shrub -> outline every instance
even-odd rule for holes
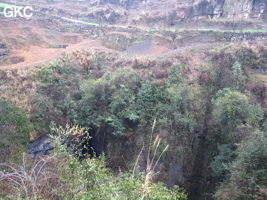
[[[228,88],[224,88],[224,89],[217,92],[212,101],[214,108],[212,112],[215,128],[217,132],[217,136],[225,141],[233,140],[237,136],[235,132],[237,128],[242,125],[249,127],[250,126],[256,126],[257,128],[259,122],[262,118],[263,114],[261,109],[258,105],[254,105],[250,103],[248,98],[245,94],[239,93],[241,92],[232,91]]]
[[[24,161],[22,166],[10,164],[2,164],[0,170],[0,186],[8,185],[6,188],[2,187],[1,194],[3,198],[18,199],[22,198],[29,199],[89,199],[170,199],[185,200],[187,197],[184,191],[176,187],[172,190],[167,189],[163,184],[159,183],[145,182],[147,176],[130,172],[128,173],[120,173],[116,175],[109,170],[106,166],[105,158],[103,156],[99,158],[87,158],[80,161],[75,155],[69,154],[66,146],[62,144],[69,135],[76,136],[84,133],[84,129],[75,126],[64,129],[60,128],[56,137],[55,144],[55,150],[52,155],[41,158],[28,167]]]
[[[210,166],[211,167],[213,171],[213,175],[216,179],[220,180],[224,178],[229,172],[228,168],[227,170],[227,166],[233,159],[234,155],[233,148],[231,144],[224,144],[219,146],[218,147],[218,154],[211,163]]]
[[[26,112],[19,108],[13,105],[9,102],[8,101],[4,101],[0,99],[0,137],[1,135],[0,146],[1,150],[0,159],[1,161],[5,161],[13,157],[15,160],[15,156],[17,156],[16,152],[22,150],[26,148],[29,140],[30,133],[33,129],[33,128],[26,114]]]
[[[261,132],[257,131],[252,133],[238,145],[237,153],[237,157],[235,161],[231,165],[229,169],[231,173],[228,180],[221,184],[221,185],[215,194],[216,199],[231,199],[235,200],[252,199],[265,199],[267,196],[267,147],[267,136],[266,132]]]

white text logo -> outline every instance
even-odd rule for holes
[[[28,18],[32,17],[33,13],[31,12],[33,11],[32,7],[27,6],[25,7],[6,7],[4,8],[4,12],[3,12],[5,17],[23,17]]]

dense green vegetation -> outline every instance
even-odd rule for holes
[[[62,66],[56,65],[47,67],[37,72],[37,77],[44,83],[36,90],[38,92],[35,105],[37,110],[36,114],[33,119],[38,124],[45,124],[44,119],[46,118],[59,124],[60,120],[67,122],[81,125],[91,127],[95,129],[99,128],[107,130],[110,135],[122,136],[127,128],[132,128],[146,124],[146,126],[151,126],[154,118],[158,118],[158,124],[159,128],[167,128],[171,135],[184,136],[188,135],[195,125],[193,114],[189,112],[191,108],[189,102],[193,102],[193,95],[190,90],[190,86],[187,86],[183,77],[183,68],[180,64],[175,65],[170,73],[166,83],[157,83],[153,77],[148,77],[144,80],[141,80],[134,71],[120,70],[116,72],[107,72],[100,78],[96,78],[90,74],[84,74],[83,80],[80,80],[80,75],[76,67],[66,66]],[[57,79],[58,75],[62,79]]]
[[[230,172],[229,179],[223,182],[223,183],[217,191],[215,195],[219,199],[261,199],[266,197],[266,191],[267,179],[266,175],[267,171],[267,165],[266,161],[267,157],[267,147],[266,149],[267,141],[267,136],[266,132],[255,131],[250,134],[247,138],[242,141],[238,147],[237,152],[237,156],[235,160],[231,164],[228,168]]]
[[[160,183],[152,183],[150,171],[145,174],[139,174],[134,171],[126,173],[121,173],[114,175],[106,166],[105,157],[95,158],[87,158],[80,161],[71,152],[76,148],[72,145],[65,143],[66,137],[78,136],[86,134],[86,129],[77,126],[71,127],[67,126],[65,129],[61,127],[55,130],[59,133],[55,138],[55,151],[48,156],[41,159],[37,162],[26,164],[23,156],[23,166],[6,164],[0,165],[0,169],[2,170],[0,186],[6,189],[1,192],[0,196],[9,199],[70,199],[158,199],[168,199],[185,200],[186,196],[185,192],[177,187],[169,190]]]
[[[0,157],[1,163],[10,160],[10,159],[14,161],[20,157],[20,151],[25,151],[29,140],[29,135],[33,128],[27,116],[26,117],[26,112],[19,108],[6,101],[0,100],[0,134],[1,138],[0,143]]]
[[[183,169],[183,178],[174,180],[177,185],[189,188],[192,181],[190,176],[195,167],[199,166],[193,159],[199,150],[205,152],[203,157],[205,164],[201,165],[203,171],[208,171],[212,174],[205,174],[200,183],[209,187],[203,189],[214,193],[214,199],[247,199],[264,198],[266,194],[266,148],[266,110],[263,105],[264,90],[259,86],[260,82],[254,83],[253,89],[248,90],[248,85],[252,83],[252,69],[257,69],[255,62],[264,58],[264,55],[255,56],[249,49],[238,49],[234,54],[222,51],[210,55],[210,65],[202,69],[198,79],[193,82],[189,82],[187,77],[189,73],[186,63],[174,62],[168,65],[168,72],[163,80],[159,81],[154,73],[148,73],[144,76],[138,75],[138,70],[134,71],[125,68],[108,71],[102,71],[106,65],[105,60],[101,60],[101,55],[88,56],[87,61],[82,67],[73,62],[72,57],[67,57],[59,61],[48,64],[34,70],[34,75],[30,79],[38,83],[32,98],[33,109],[30,114],[30,120],[39,136],[48,133],[55,124],[63,126],[67,124],[73,124],[88,128],[89,132],[98,134],[105,147],[107,162],[100,158],[89,158],[83,154],[83,160],[73,155],[73,151],[67,150],[58,144],[55,153],[49,157],[44,157],[48,171],[57,174],[60,178],[56,181],[59,185],[53,194],[48,192],[49,188],[54,187],[55,182],[48,180],[39,184],[47,184],[42,191],[36,189],[28,198],[38,198],[43,195],[51,195],[62,198],[86,199],[90,198],[101,199],[120,199],[123,195],[129,199],[139,199],[143,196],[148,199],[186,199],[185,191],[179,190],[169,190],[156,180],[162,180],[166,182],[166,173],[160,171],[147,179],[149,170],[142,174],[132,170],[142,166],[141,161],[135,162],[133,158],[137,159],[152,149],[157,151],[151,154],[159,158],[155,170],[161,165],[167,169],[170,163],[175,159],[179,160],[179,164]],[[0,122],[7,121],[9,125],[4,127],[16,129],[16,133],[13,137],[22,145],[26,145],[28,134],[31,130],[24,112],[5,101],[1,102],[1,106],[8,109],[1,111]],[[21,186],[12,188],[13,194],[9,198],[25,197],[25,191],[21,190]],[[28,170],[35,170],[34,163],[28,166]],[[105,165],[114,165],[113,172]],[[158,141],[162,141],[163,146],[155,145]],[[70,141],[76,141],[77,137],[70,137]],[[151,126],[156,134],[151,136]],[[117,157],[122,156],[121,160],[112,161]],[[205,146],[200,146],[199,141],[205,142]],[[49,162],[53,160],[59,168]],[[14,116],[6,110],[13,110]],[[153,149],[151,145],[151,137],[154,142]],[[62,190],[65,186],[69,191]],[[155,127],[155,118],[158,123]],[[143,68],[149,67],[144,64]],[[11,139],[3,136],[7,140]]]
[[[157,199],[202,200],[211,199],[226,200],[230,199],[237,200],[267,199],[267,75],[267,51],[265,23],[266,11],[263,0],[215,0],[173,1],[107,0],[101,1],[87,0],[52,0],[26,1],[15,1],[21,5],[34,7],[34,17],[30,19],[18,18],[1,20],[3,32],[0,36],[0,74],[0,199],[139,199]],[[6,7],[19,7],[11,4],[0,3],[0,16]],[[64,55],[57,60],[40,66],[35,65],[58,57],[64,50]],[[139,48],[131,52],[129,47],[138,43]],[[39,56],[30,56],[30,51]]]

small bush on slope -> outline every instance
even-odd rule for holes
[[[256,131],[249,136],[240,143],[237,150],[237,157],[235,161],[231,165],[229,169],[230,173],[229,179],[222,183],[220,187],[217,191],[215,195],[216,199],[238,200],[263,199],[267,198],[267,147],[267,136],[266,132],[262,132]]]
[[[4,162],[13,158],[15,160],[18,153],[15,152],[17,152],[25,150],[25,148],[28,143],[29,139],[29,135],[32,130],[32,125],[31,125],[29,120],[26,115],[26,112],[7,101],[4,101],[0,99],[0,139],[1,137],[0,144],[0,162]]]

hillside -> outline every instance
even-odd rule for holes
[[[265,199],[267,195],[267,164],[266,160],[267,130],[267,57],[266,0],[179,0],[149,0],[145,1],[129,0],[84,1],[66,0],[37,0],[23,1],[7,0],[0,2],[0,158],[0,198],[11,199],[176,199],[184,200],[221,199]],[[25,17],[7,18],[2,13],[7,4],[19,6],[32,6],[34,15],[29,18]]]

